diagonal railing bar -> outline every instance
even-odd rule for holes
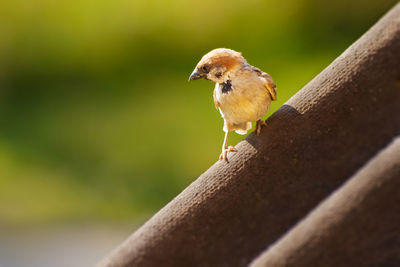
[[[334,266],[399,266],[400,260],[400,136],[370,161],[345,184],[324,201],[302,221],[274,245],[254,261],[251,267],[274,266],[290,266],[305,267],[318,265],[327,267]]]

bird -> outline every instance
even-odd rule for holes
[[[246,60],[241,53],[227,48],[218,48],[209,52],[202,57],[189,77],[189,81],[200,79],[206,79],[216,83],[213,93],[214,106],[219,110],[224,122],[223,130],[225,133],[222,149],[219,159],[225,159],[228,163],[228,152],[233,152],[237,151],[235,147],[231,146],[227,147],[228,136],[230,131],[235,131],[239,134],[246,134],[252,127],[252,122],[256,122],[255,131],[258,137],[260,135],[262,127],[267,125],[261,118],[268,112],[271,101],[276,100],[276,86],[271,76],[258,68],[248,64]]]

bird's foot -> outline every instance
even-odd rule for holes
[[[230,147],[223,149],[223,150],[219,158],[219,160],[226,159],[224,160],[228,162],[228,158],[227,157],[228,152],[237,152],[236,148],[232,146],[228,146]]]
[[[261,132],[262,127],[267,125],[265,121],[261,120],[258,120],[256,123],[255,131],[256,131],[257,136],[259,136]]]

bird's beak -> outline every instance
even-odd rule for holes
[[[189,78],[189,81],[194,80],[196,80],[204,77],[204,74],[197,71],[197,69],[195,69],[192,73]]]

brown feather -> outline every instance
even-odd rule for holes
[[[276,90],[276,86],[272,78],[268,73],[264,72],[257,68],[253,66],[251,66],[253,71],[257,73],[258,76],[262,77],[266,80],[265,85],[265,86],[268,91],[270,95],[272,100],[274,101],[277,99],[276,96],[277,92]]]
[[[199,63],[198,66],[209,65],[209,66],[220,65],[225,66],[227,72],[235,66],[243,64],[245,61],[241,53],[228,49],[215,49],[209,53],[204,56]]]

